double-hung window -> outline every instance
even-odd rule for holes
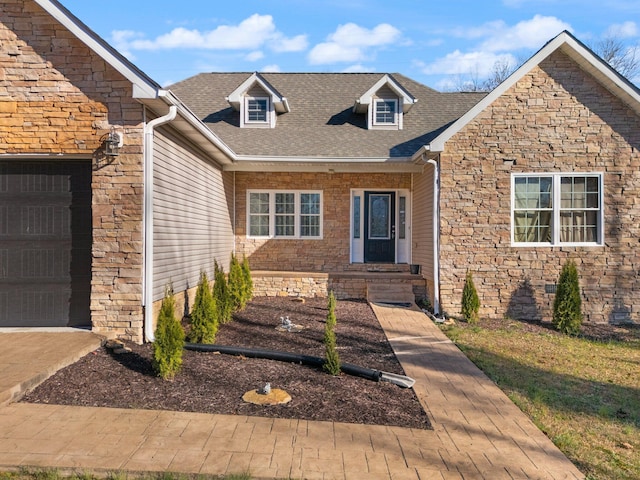
[[[246,103],[246,123],[268,123],[269,102],[269,98],[247,98]]]
[[[398,103],[397,99],[377,99],[374,103],[374,125],[397,125],[397,107]]]
[[[322,193],[318,191],[248,191],[248,236],[253,237],[321,239],[322,235]]]
[[[512,174],[512,244],[523,245],[603,245],[603,191],[602,174],[577,174],[551,173],[534,175],[526,174]]]

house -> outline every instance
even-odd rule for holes
[[[201,74],[164,89],[110,47],[56,0],[3,0],[0,19],[0,326],[86,326],[136,341],[153,340],[154,312],[169,283],[186,311],[201,269],[211,270],[214,260],[226,266],[232,252],[248,257],[261,294],[323,295],[331,288],[341,297],[366,296],[370,284],[408,284],[415,294],[428,296],[436,312],[458,315],[465,274],[471,270],[480,296],[482,316],[536,319],[549,318],[555,284],[565,259],[576,259],[588,322],[639,322],[640,160],[640,92],[566,31],[555,37],[491,93],[440,93],[399,74],[281,74],[237,73]],[[409,263],[422,266],[419,274],[409,273]]]

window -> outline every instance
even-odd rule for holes
[[[603,244],[602,174],[559,174],[525,175],[512,175],[512,241],[516,244],[542,244],[555,245],[578,244]]]
[[[268,121],[269,99],[267,98],[247,98],[246,105],[246,122],[265,123]]]
[[[296,238],[313,238],[317,239],[322,237],[322,192],[294,191],[248,191],[248,236],[253,237]]]
[[[397,106],[397,99],[379,99],[375,101],[374,122],[375,125],[395,125],[397,122],[396,118]]]

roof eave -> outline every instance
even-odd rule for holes
[[[355,158],[333,157],[307,157],[303,156],[295,157],[271,157],[238,155],[233,163],[224,166],[224,171],[257,172],[305,172],[328,173],[411,173],[421,172],[421,167],[415,164],[410,157],[404,158]]]

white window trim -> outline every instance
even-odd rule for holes
[[[319,240],[323,239],[323,209],[324,205],[323,194],[322,190],[247,190],[246,199],[247,203],[246,210],[246,234],[247,238],[262,239],[288,239],[311,240]],[[275,236],[275,221],[276,215],[275,210],[275,201],[277,193],[291,193],[295,195],[294,226],[295,234],[292,236]],[[269,194],[269,235],[265,236],[255,236],[250,234],[250,196],[255,193],[264,193]],[[318,194],[320,199],[319,232],[319,236],[301,236],[301,194]]]
[[[369,129],[390,130],[401,130],[403,126],[403,114],[401,108],[401,104],[399,98],[394,98],[374,97],[369,105],[368,118],[368,125]],[[389,122],[376,122],[378,102],[388,102],[390,101],[395,103],[395,111],[393,123]]]
[[[605,207],[604,200],[604,176],[603,172],[544,172],[542,173],[524,172],[522,173],[512,173],[511,178],[510,232],[511,244],[512,247],[600,247],[605,245],[604,226]],[[599,202],[600,206],[598,218],[598,239],[594,242],[560,242],[560,223],[561,225],[560,212],[561,178],[567,177],[598,177],[599,197]],[[516,242],[514,237],[515,213],[515,178],[526,178],[527,177],[552,177],[552,209],[551,242]]]
[[[241,122],[242,126],[251,127],[272,127],[274,122],[274,112],[270,96],[245,96],[241,110]],[[262,100],[266,101],[266,120],[249,120],[249,102],[252,100]]]

